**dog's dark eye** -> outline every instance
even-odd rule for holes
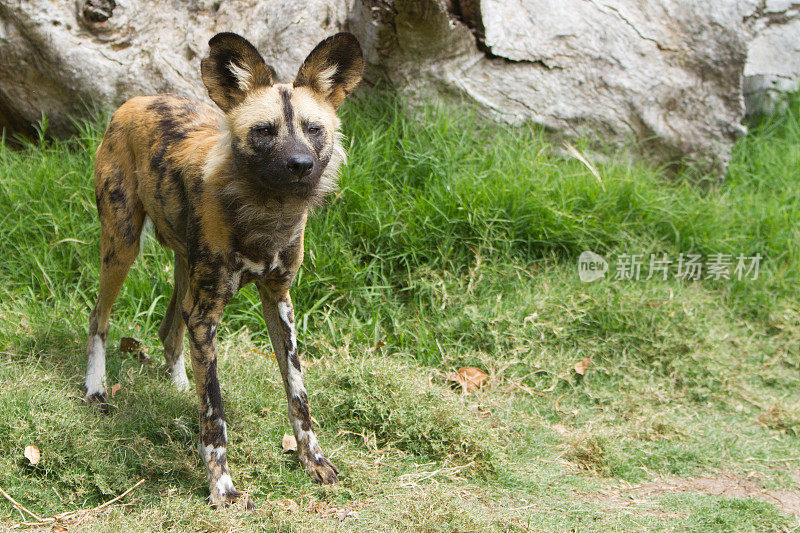
[[[271,125],[266,126],[260,126],[255,128],[255,132],[260,136],[265,137],[269,136],[273,136],[276,134],[275,127]]]
[[[309,126],[307,129],[308,134],[313,135],[315,135],[319,133],[320,131],[320,127],[316,126]]]

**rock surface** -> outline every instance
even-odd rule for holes
[[[352,4],[351,0],[313,0],[302,2],[265,2],[257,0],[51,0],[3,0],[0,4],[0,126],[15,131],[30,132],[32,124],[47,114],[50,134],[61,135],[73,130],[70,118],[85,115],[90,104],[113,108],[135,95],[170,92],[203,98],[208,98],[200,80],[199,60],[206,53],[208,39],[219,31],[235,31],[252,40],[282,80],[290,80],[307,54],[324,36],[340,31]]]
[[[756,33],[750,46],[744,72],[745,77],[744,92],[748,114],[767,113],[784,100],[786,94],[797,91],[800,86],[800,2],[792,2],[788,0],[766,0],[755,25]]]
[[[391,3],[377,2],[356,12],[356,27],[373,31],[365,40],[377,42],[378,57],[373,59],[397,85],[421,93],[448,91],[474,101],[496,117],[511,123],[531,119],[550,129],[572,135],[590,135],[616,144],[632,137],[654,148],[652,153],[673,158],[686,155],[718,170],[728,161],[733,141],[745,131],[740,122],[744,112],[741,77],[752,32],[746,19],[757,11],[755,0],[670,0],[648,1],[614,0],[482,0],[478,12],[466,1],[445,4],[436,0],[397,0]],[[374,24],[364,24],[364,18],[371,18]]]
[[[61,0],[4,0],[0,5],[0,127],[27,133],[44,112],[49,118],[49,131],[59,136],[72,130],[69,117],[84,115],[90,102],[113,108],[134,95],[169,91],[207,99],[199,78],[199,61],[211,36],[218,31],[234,31],[252,39],[282,80],[290,80],[304,57],[321,38],[346,28],[360,37],[373,79],[383,76],[412,98],[452,95],[467,100],[492,117],[512,124],[531,119],[558,134],[587,136],[617,144],[635,138],[663,160],[688,157],[718,170],[726,165],[734,140],[745,131],[740,122],[745,112],[743,93],[754,106],[771,101],[766,95],[795,88],[800,72],[800,5],[783,0],[317,0],[305,2],[242,0]]]

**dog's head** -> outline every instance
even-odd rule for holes
[[[339,164],[343,162],[344,152],[341,146],[337,110],[362,77],[364,63],[361,48],[356,38],[351,33],[339,33],[320,42],[306,58],[293,82],[289,84],[273,83],[273,72],[253,45],[241,36],[231,33],[219,33],[209,41],[210,54],[201,61],[202,78],[211,98],[226,115],[231,137],[231,146],[237,171],[263,189],[272,193],[305,196],[319,196],[332,187]]]

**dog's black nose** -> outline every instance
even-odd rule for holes
[[[288,160],[287,167],[291,173],[298,177],[303,177],[309,174],[313,166],[313,159],[308,155],[303,154],[291,156]]]

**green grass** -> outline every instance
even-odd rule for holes
[[[98,505],[144,478],[146,482],[125,501],[70,530],[332,530],[337,528],[436,531],[597,530],[780,531],[798,524],[785,510],[759,499],[660,490],[644,495],[626,488],[704,474],[738,476],[770,491],[797,491],[800,465],[800,315],[798,311],[800,188],[800,96],[783,113],[763,119],[737,144],[726,181],[670,174],[607,149],[595,176],[580,161],[560,157],[537,127],[507,128],[487,124],[460,107],[428,107],[412,115],[387,94],[361,98],[345,107],[343,118],[350,145],[340,191],[313,219],[308,229],[306,260],[293,291],[312,404],[323,443],[344,476],[336,488],[314,487],[293,458],[280,452],[280,437],[288,430],[283,395],[254,290],[246,288],[229,307],[221,332],[220,374],[232,443],[228,455],[237,485],[252,494],[259,509],[253,513],[209,510],[203,471],[196,452],[195,398],[170,389],[156,333],[171,290],[170,256],[149,237],[116,305],[109,342],[108,380],[121,386],[112,414],[102,417],[81,403],[81,388],[87,319],[97,287],[99,230],[91,187],[92,157],[103,128],[89,123],[75,139],[0,147],[0,487],[38,515]],[[620,254],[762,254],[758,280],[660,280],[580,282],[576,257],[590,249],[616,263]],[[463,395],[449,387],[443,375],[467,364],[491,373],[491,385],[479,394]],[[157,363],[146,366],[116,350],[119,337],[142,337]],[[42,462],[31,467],[21,453],[28,443],[41,448]],[[22,519],[9,503],[0,500],[0,515],[8,524]],[[584,377],[574,373],[573,366],[588,356],[593,361]],[[341,525],[333,514],[350,510]]]

